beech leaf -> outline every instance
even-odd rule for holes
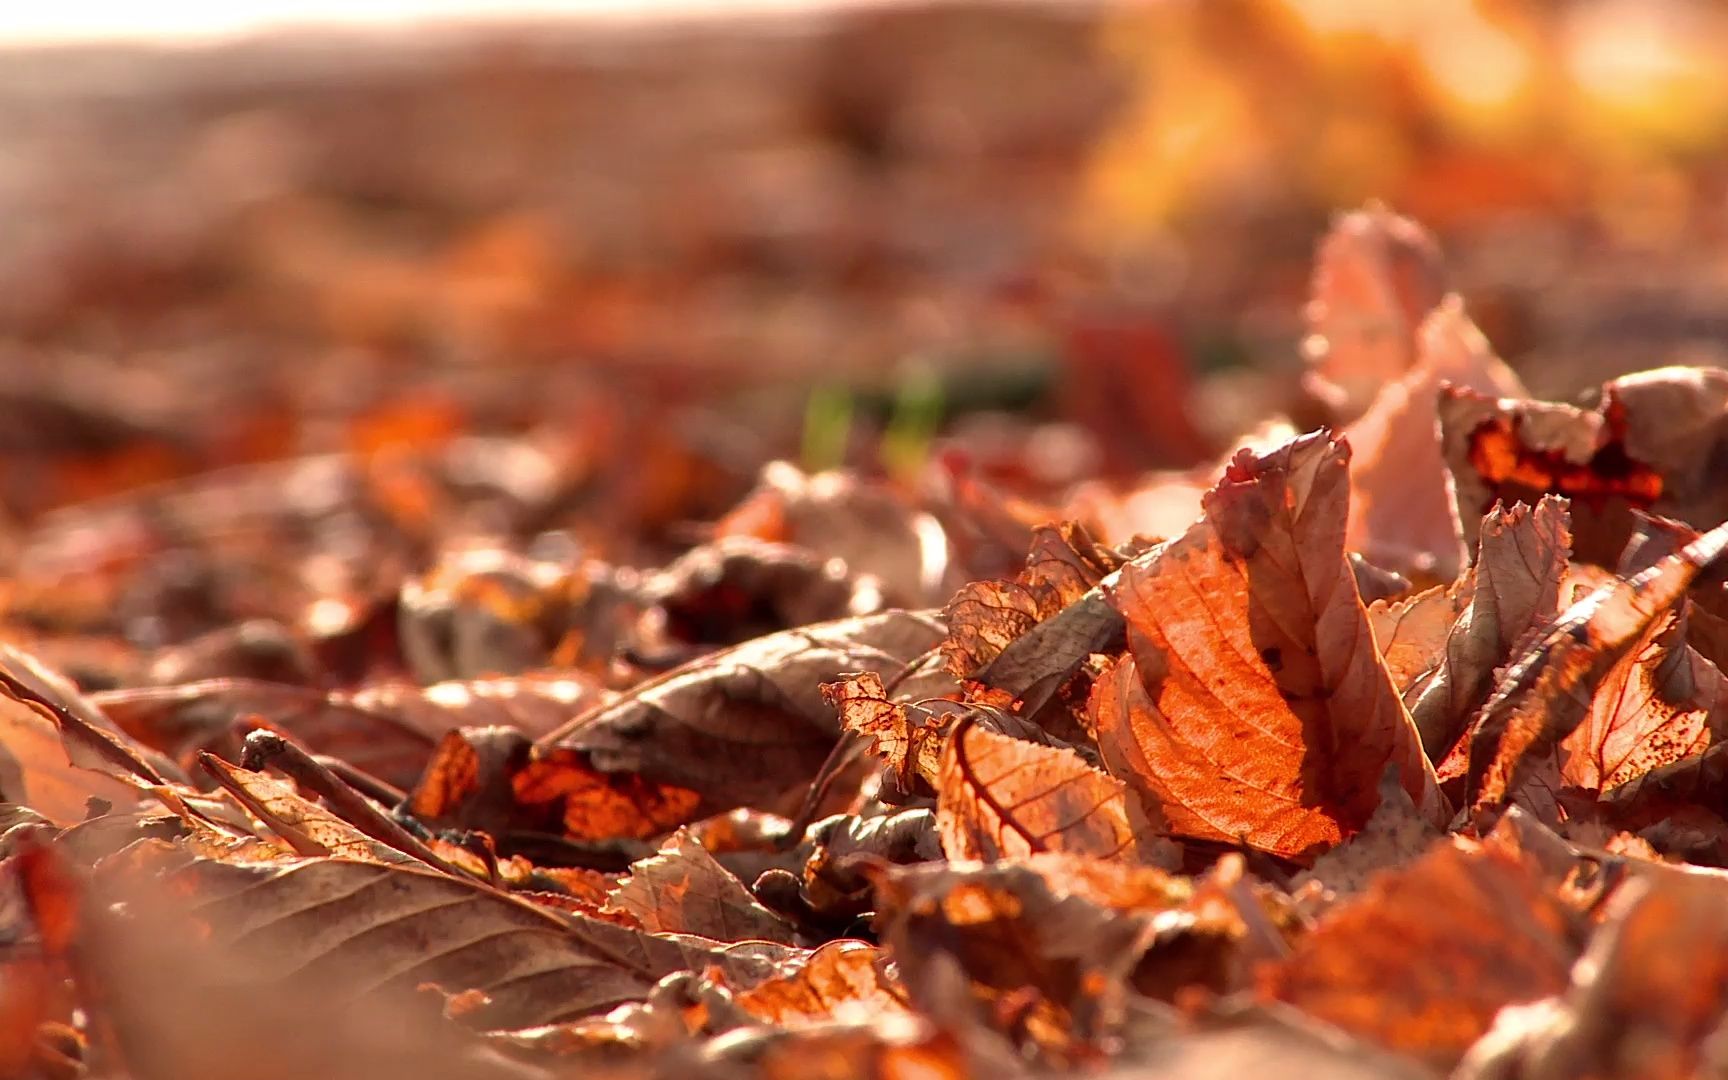
[[[1072,751],[1011,738],[991,731],[970,718],[959,723],[942,750],[937,816],[944,851],[949,859],[994,860],[1051,851],[1068,852],[1101,860],[1151,864],[1174,870],[1180,864],[1180,851],[1173,843],[1156,835],[1129,799],[1124,783],[1091,767]]]
[[[1246,845],[1288,858],[1308,860],[1363,827],[1378,804],[1377,783],[1388,763],[1397,765],[1402,785],[1427,819],[1441,824],[1448,814],[1413,726],[1380,660],[1343,549],[1349,446],[1336,437],[1314,433],[1264,456],[1240,455],[1205,501],[1206,516],[1183,536],[1125,566],[1110,598],[1128,621],[1130,650],[1096,685],[1093,702],[1101,752],[1109,769],[1139,794],[1149,815],[1176,836]]]

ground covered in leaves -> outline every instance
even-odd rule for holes
[[[1271,416],[1225,460],[1132,483],[1053,488],[952,452],[893,478],[769,463],[747,495],[699,528],[622,537],[603,556],[564,526],[620,489],[593,480],[624,469],[527,436],[437,440],[422,452],[360,450],[228,469],[74,504],[11,529],[0,649],[0,1075],[137,1077],[1669,1077],[1728,1071],[1728,371],[1667,367],[1613,380],[1582,403],[1533,401],[1448,290],[1433,241],[1378,208],[1342,216],[1320,246],[1310,301],[1307,394],[1331,423],[1305,433]]]

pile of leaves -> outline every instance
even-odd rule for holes
[[[532,443],[453,443],[419,456],[343,455],[249,466],[68,507],[22,524],[11,534],[0,686],[0,1075],[172,1077],[1027,1077],[1079,1070],[1101,1076],[1668,1077],[1728,1070],[1728,604],[1721,557],[1728,546],[1728,371],[1670,367],[1617,379],[1580,404],[1530,400],[1448,290],[1434,245],[1415,224],[1375,208],[1342,217],[1321,246],[1309,310],[1308,391],[1335,422],[1303,434],[1275,417],[1215,466],[1057,493],[988,480],[940,454],[920,484],[768,465],[755,490],[661,566],[604,558],[545,529],[569,493]]]

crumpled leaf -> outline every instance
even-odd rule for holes
[[[795,1027],[835,1019],[842,1010],[877,1019],[907,1012],[904,990],[883,972],[888,958],[881,949],[859,940],[841,939],[819,946],[794,974],[767,979],[733,996],[738,1007],[762,1022]]]
[[[697,792],[623,773],[607,774],[593,768],[582,753],[559,748],[539,749],[514,728],[472,728],[447,733],[410,795],[407,806],[421,821],[441,827],[481,830],[504,842],[514,833],[550,833],[578,841],[639,840],[654,837],[697,818],[701,797]]]
[[[1305,317],[1310,334],[1303,348],[1311,368],[1304,383],[1345,421],[1360,415],[1385,385],[1398,380],[1417,359],[1416,331],[1427,313],[1443,299],[1444,281],[1438,249],[1431,236],[1418,224],[1376,203],[1336,218],[1319,249]]]
[[[945,853],[950,860],[971,859],[990,861],[1051,851],[1067,852],[1100,860],[1157,865],[1172,870],[1180,867],[1180,848],[1153,832],[1121,781],[1091,767],[1072,751],[1017,739],[994,732],[969,717],[961,722],[947,740],[941,755],[937,819]]]
[[[602,774],[628,774],[647,782],[693,790],[701,796],[697,817],[745,805],[762,806],[812,778],[826,758],[838,734],[832,711],[822,697],[820,685],[853,670],[899,671],[937,645],[945,631],[939,619],[924,613],[894,611],[782,632],[704,658],[636,687],[616,700],[589,710],[540,740],[541,747],[575,751]],[[953,685],[945,673],[933,671],[904,679],[896,693],[908,699],[938,695]]]
[[[1606,1077],[1629,1080],[1718,1075],[1728,1060],[1722,1041],[1723,1021],[1728,1005],[1728,883],[1703,876],[1668,873],[1625,884],[1611,900],[1609,915],[1572,971],[1570,985],[1560,997],[1501,1013],[1493,1029],[1472,1049],[1455,1075],[1462,1080],[1509,1080],[1513,1078]]]
[[[1060,893],[1037,869],[1013,863],[897,868],[877,877],[878,929],[899,964],[900,976],[914,1005],[924,1011],[940,1011],[944,1004],[935,997],[951,988],[942,975],[944,962],[952,960],[968,978],[976,1012],[984,1024],[1061,1061],[1093,1055],[1121,1023],[1125,981],[1154,932],[1149,917],[1122,917],[1078,895]]]
[[[1557,617],[1569,543],[1567,507],[1564,501],[1545,496],[1533,509],[1525,504],[1494,508],[1483,521],[1475,563],[1453,591],[1469,600],[1447,632],[1444,647],[1432,667],[1414,685],[1405,699],[1429,757],[1439,761],[1491,692],[1495,670],[1512,658],[1519,644]]]
[[[1288,858],[1308,860],[1363,827],[1378,804],[1377,781],[1390,762],[1425,817],[1441,823],[1447,814],[1419,740],[1380,660],[1342,548],[1349,446],[1334,437],[1314,433],[1263,457],[1241,454],[1206,501],[1206,517],[1182,537],[1125,566],[1110,598],[1128,621],[1130,650],[1096,685],[1092,706],[1106,766],[1139,794],[1149,815],[1173,836],[1247,845]]]
[[[1594,411],[1548,402],[1499,400],[1459,387],[1443,392],[1440,403],[1443,451],[1452,475],[1466,542],[1475,544],[1475,520],[1496,502],[1531,501],[1544,492],[1572,499],[1576,559],[1601,566],[1614,566],[1636,526],[1632,510],[1648,510],[1707,529],[1728,518],[1728,492],[1719,481],[1721,447],[1728,438],[1728,370],[1670,367],[1624,376],[1603,385],[1601,403]]]
[[[1414,595],[1398,599],[1374,601],[1366,608],[1384,666],[1407,707],[1421,688],[1423,676],[1432,670],[1442,657],[1450,630],[1469,602],[1472,590],[1458,588],[1456,583],[1432,586]]]
[[[1642,637],[1598,683],[1584,719],[1564,742],[1560,778],[1570,786],[1598,792],[1606,791],[1707,749],[1728,734],[1728,677],[1685,642],[1683,617],[1654,620]]]
[[[237,767],[212,756],[205,759],[205,768],[249,811],[294,852],[304,857],[331,856],[384,864],[419,865],[418,860],[377,840],[325,808],[302,797],[292,783],[259,772]]]
[[[977,581],[963,586],[949,603],[944,614],[950,631],[941,648],[949,670],[959,678],[976,678],[1015,641],[1036,625],[1081,599],[1124,560],[1114,552],[1096,543],[1081,525],[1071,522],[1036,527],[1024,567],[1012,581]]]
[[[1466,556],[1440,442],[1437,403],[1443,382],[1501,398],[1525,397],[1520,381],[1496,355],[1464,311],[1460,300],[1453,295],[1426,317],[1417,333],[1418,353],[1414,368],[1381,389],[1366,412],[1347,431],[1353,451],[1351,499],[1345,545],[1378,563],[1432,580],[1449,581],[1460,573]]]
[[[878,673],[862,671],[822,685],[822,696],[837,710],[843,730],[869,739],[872,751],[892,776],[900,792],[911,794],[922,784],[932,791],[938,786],[942,747],[951,718],[891,700]]]
[[[759,904],[741,882],[721,865],[682,827],[663,843],[656,854],[635,862],[606,898],[606,908],[633,916],[648,931],[689,934],[727,942],[758,939],[797,945],[797,933],[785,921]]]
[[[1469,849],[1447,840],[1409,867],[1374,877],[1364,893],[1336,907],[1296,945],[1288,959],[1262,973],[1261,994],[1294,1006],[1361,1037],[1444,1066],[1452,1065],[1489,1026],[1503,1006],[1540,999],[1563,988],[1575,953],[1573,913],[1546,891],[1540,875],[1513,855],[1494,846]]]
[[[1465,798],[1475,813],[1502,811],[1528,782],[1551,788],[1557,786],[1559,766],[1552,754],[1586,717],[1596,688],[1623,658],[1637,649],[1653,625],[1675,607],[1702,569],[1716,562],[1728,547],[1727,525],[1709,533],[1630,580],[1616,579],[1571,606],[1502,676],[1469,735]]]

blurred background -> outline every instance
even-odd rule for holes
[[[1300,391],[1302,316],[1314,246],[1335,212],[1378,199],[1432,228],[1474,318],[1537,394],[1568,397],[1610,375],[1669,362],[1712,362],[1727,339],[1728,7],[1703,0],[1173,0],[1160,2],[544,3],[509,6],[394,0],[370,6],[275,3],[5,6],[0,23],[0,501],[16,535],[54,508],[229,467],[335,451],[363,458],[505,435],[606,507],[571,526],[602,550],[612,534],[665,535],[731,507],[769,458],[905,474],[943,451],[1035,492],[1209,460],[1267,415],[1320,418]]]

